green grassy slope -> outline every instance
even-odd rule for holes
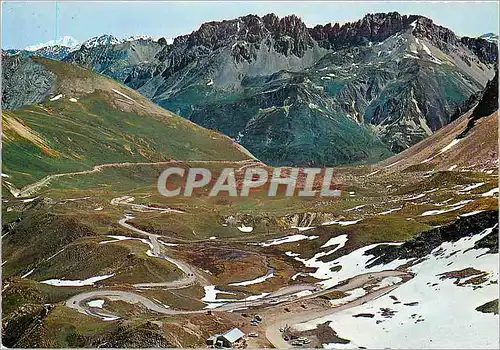
[[[215,132],[204,129],[153,104],[137,93],[108,78],[67,63],[37,58],[33,58],[56,76],[56,82],[53,88],[53,95],[63,94],[58,100],[52,101],[48,98],[38,104],[31,105],[12,111],[3,111],[2,118],[4,128],[3,141],[3,172],[12,177],[8,181],[18,186],[23,186],[50,174],[86,170],[97,164],[121,162],[157,162],[171,159],[190,160],[244,160],[250,157],[228,138]],[[76,98],[77,102],[69,101]]]

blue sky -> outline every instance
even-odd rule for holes
[[[201,23],[216,20],[229,19],[252,13],[262,15],[273,12],[280,16],[296,14],[309,26],[334,22],[343,22],[356,20],[371,12],[382,12],[397,11],[403,14],[420,14],[431,18],[437,23],[451,29],[460,35],[477,36],[487,32],[498,33],[498,2],[468,2],[454,3],[432,2],[388,2],[384,3],[366,2],[276,2],[158,2],[120,2],[116,1],[96,2],[58,1],[58,16],[56,16],[56,1],[39,2],[8,1],[2,3],[2,48],[23,48],[29,45],[52,40],[56,37],[68,35],[82,41],[94,36],[105,34],[111,34],[119,38],[127,37],[131,35],[145,34],[157,37],[163,36],[169,38],[188,33],[198,28]]]

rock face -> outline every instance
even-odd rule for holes
[[[43,330],[42,324],[45,317],[46,317],[53,307],[49,304],[44,305],[34,304],[26,304],[16,309],[12,312],[2,321],[3,335],[2,343],[6,346],[11,347],[27,348],[34,347],[49,347],[49,345],[44,341],[40,335]],[[29,333],[29,337],[25,335]]]
[[[498,61],[498,48],[497,43],[493,41],[489,41],[481,38],[477,38],[461,37],[460,42],[466,46],[474,52],[474,54],[480,58],[482,62],[489,63]]]
[[[36,50],[18,50],[14,49],[4,50],[5,55],[17,55],[19,54],[25,57],[38,56],[57,60],[61,60],[65,58],[72,50],[72,48],[64,46],[54,45],[56,46],[50,46],[42,47]]]
[[[461,217],[455,222],[446,226],[433,229],[422,233],[407,241],[403,244],[398,246],[388,245],[382,246],[378,246],[366,252],[368,254],[374,255],[375,257],[369,267],[385,264],[398,259],[409,259],[414,258],[418,259],[423,258],[431,253],[434,249],[438,247],[444,242],[455,242],[464,237],[476,235],[488,228],[494,227],[493,231],[477,242],[475,247],[480,248],[489,248],[488,253],[494,254],[498,252],[498,215],[498,211],[487,211],[471,216],[465,217]]]
[[[28,58],[18,55],[12,56],[2,55],[2,108],[9,109],[15,109],[25,105],[40,102],[51,93],[55,79],[54,75],[43,67],[44,66]]]
[[[475,126],[478,119],[489,116],[498,110],[498,71],[497,69],[494,78],[487,83],[486,87],[482,93],[477,97],[473,96],[477,102],[477,104],[469,118],[466,128],[458,136],[459,138],[463,138],[468,135],[471,129]],[[468,101],[469,103],[472,101]]]
[[[496,43],[480,38],[458,37],[449,29],[436,25],[428,18],[412,15],[406,16],[394,12],[371,14],[354,23],[319,25],[309,29],[297,16],[278,17],[272,14],[261,17],[250,15],[231,20],[205,23],[195,32],[175,38],[171,46],[164,40],[139,39],[122,42],[107,36],[92,39],[92,45],[83,44],[79,50],[70,53],[65,60],[91,68],[125,83],[163,107],[206,127],[223,132],[247,148],[261,160],[274,165],[321,165],[375,161],[401,151],[420,141],[451,121],[456,110],[472,95],[481,91],[492,76],[498,53]]]
[[[479,118],[482,117],[487,116],[498,110],[498,88],[499,80],[498,71],[497,69],[495,75],[493,79],[489,81],[478,104],[473,112],[473,117]]]
[[[137,39],[125,40],[119,40],[112,36],[108,35],[102,35],[104,36],[92,38],[83,43],[79,49],[68,54],[65,60],[86,67],[115,79],[121,82],[127,82],[130,87],[135,88],[142,85],[143,82],[153,78],[153,72],[149,71],[155,63],[155,56],[164,45],[157,42],[150,38],[142,37]],[[130,80],[134,80],[133,84]]]
[[[498,35],[490,32],[491,33],[486,33],[480,36],[481,39],[484,39],[490,42],[497,43],[498,43]]]
[[[58,340],[69,347],[84,348],[88,347],[93,348],[98,348],[102,347],[111,348],[169,348],[173,347],[172,343],[167,340],[159,326],[151,322],[146,322],[132,327],[124,322],[115,327],[110,330],[100,333],[83,335],[76,332],[74,325],[68,325],[64,338]],[[38,304],[28,304],[21,306],[10,312],[8,316],[4,319],[2,324],[4,332],[3,343],[7,346],[16,348],[44,348],[57,347],[54,340],[47,336],[48,331],[45,322],[48,315],[54,309],[54,305],[46,303],[42,305]]]
[[[382,41],[406,28],[419,17],[414,15],[410,16],[402,15],[396,12],[369,14],[359,21],[347,23],[341,26],[337,22],[333,27],[331,23],[324,25],[318,25],[309,30],[311,35],[323,47],[331,49],[337,49],[349,46],[364,45],[370,42],[378,42]]]

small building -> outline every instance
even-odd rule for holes
[[[219,336],[217,340],[222,342],[222,346],[225,347],[233,347],[233,345],[241,339],[242,339],[245,334],[239,329],[237,328],[233,328]]]
[[[222,335],[219,334],[217,334],[210,336],[206,341],[206,345],[209,346],[213,347],[216,346],[217,340],[218,337]]]
[[[214,346],[218,348],[230,348],[234,347],[234,344],[241,340],[245,334],[238,328],[233,328],[222,334],[216,334],[209,337],[205,343],[209,346]]]

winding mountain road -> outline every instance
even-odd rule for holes
[[[217,307],[217,311],[231,311],[244,308],[273,304],[291,303],[313,298],[335,291],[345,291],[360,287],[377,278],[408,275],[403,272],[390,270],[356,276],[343,285],[325,290],[319,290],[315,284],[301,284],[286,286],[256,300],[236,300]],[[77,294],[66,301],[65,305],[82,313],[107,319],[116,319],[116,316],[94,311],[87,305],[88,301],[100,298],[107,298],[113,300],[118,300],[130,303],[139,303],[152,312],[169,315],[204,313],[205,309],[190,311],[173,309],[134,292],[114,290],[99,290]],[[202,275],[197,272],[197,268],[186,263],[163,254],[158,240],[161,236],[141,230],[127,223],[128,216],[117,221],[121,226],[138,234],[146,236],[152,244],[152,256],[165,259],[175,265],[183,272],[184,276],[174,281],[154,283],[141,283],[133,286],[139,289],[157,287],[176,289],[190,286],[197,282],[204,286],[209,285]],[[337,307],[317,313],[300,313],[293,318],[288,314],[268,327],[266,333],[268,340],[276,346],[288,345],[281,337],[279,330],[285,324],[290,324],[292,320],[296,323],[302,322],[341,310]],[[346,305],[357,306],[356,301],[360,300],[360,302],[371,300],[381,295],[381,291],[388,290],[389,286],[368,294],[354,302],[341,306],[347,309]],[[302,291],[310,291],[311,294],[301,297],[294,295]]]
[[[128,162],[112,163],[108,163],[94,166],[92,169],[74,172],[54,174],[46,176],[38,181],[35,182],[20,189],[15,188],[13,185],[7,186],[12,195],[17,198],[23,198],[31,195],[38,191],[40,188],[49,184],[51,180],[62,177],[85,175],[96,173],[106,168],[140,166],[159,165],[180,164],[205,163],[209,164],[213,163],[218,164],[243,164],[244,167],[247,164],[263,164],[254,159],[246,159],[238,161],[216,160],[176,160],[156,162],[138,162],[134,163]]]
[[[291,298],[289,297],[298,292],[315,288],[315,286],[301,285],[293,285],[284,287],[260,299],[254,300],[241,300],[229,302],[215,309],[218,311],[225,311],[229,312],[243,308],[253,307],[270,304],[294,303],[300,301],[315,298],[321,295],[335,291],[347,291],[356,288],[361,287],[369,281],[366,275],[355,276],[348,284],[313,293],[304,297]],[[176,310],[151,300],[144,296],[134,292],[111,290],[98,290],[94,291],[86,292],[74,296],[66,301],[65,305],[82,313],[93,315],[90,309],[86,302],[94,299],[105,298],[113,300],[118,300],[130,303],[140,303],[150,311],[168,315],[172,315],[206,313],[206,309],[189,311],[185,310]],[[287,313],[282,315],[282,317],[266,328],[266,335],[273,345],[277,345],[287,343],[282,340],[279,328],[283,327],[287,324],[294,324],[325,316],[348,308],[357,306],[367,301],[375,299],[397,287],[399,284],[386,287],[369,293],[364,296],[343,305],[318,312],[305,311],[295,315]],[[391,276],[400,276],[406,274],[399,271],[384,271],[370,274],[371,278],[381,278]]]
[[[171,315],[178,314],[178,312],[151,300],[139,294],[131,292],[115,290],[97,290],[76,295],[66,301],[65,305],[82,313],[91,315],[93,314],[89,311],[90,307],[86,303],[86,302],[94,299],[105,298],[112,300],[118,300],[133,304],[140,303],[149,310],[157,313]],[[114,315],[105,315],[110,317]],[[186,313],[190,313],[188,310]]]
[[[192,285],[196,282],[197,276],[196,268],[182,261],[173,258],[166,255],[161,252],[161,247],[158,238],[163,236],[150,233],[137,228],[127,223],[128,218],[126,217],[119,220],[118,224],[127,229],[139,234],[147,237],[151,243],[152,247],[151,252],[153,256],[164,259],[177,266],[182,271],[184,275],[180,278],[176,280],[167,282],[147,283],[143,283],[135,284],[134,287],[139,288],[162,287],[168,289],[178,289],[187,287]],[[199,279],[202,285],[209,285],[204,278],[200,276]]]
[[[276,304],[282,306],[288,304],[315,298],[333,291],[347,291],[362,287],[376,279],[399,276],[411,276],[401,271],[387,270],[385,271],[364,274],[353,277],[344,284],[321,291],[316,284],[297,284],[283,287],[268,294],[249,299],[226,301],[215,310],[229,312],[240,309],[251,307],[266,306],[272,309]],[[65,305],[82,313],[92,316],[99,317],[104,320],[113,320],[120,317],[96,310],[87,304],[89,301],[101,298],[105,298],[135,304],[139,303],[151,312],[167,315],[173,315],[205,313],[207,309],[193,310],[177,310],[163,304],[156,300],[152,300],[139,293],[119,290],[98,290],[78,294],[66,301]],[[211,285],[197,268],[183,261],[171,257],[165,254],[158,239],[164,237],[137,228],[126,222],[132,217],[126,216],[117,221],[120,226],[137,234],[147,237],[151,246],[151,256],[164,259],[175,265],[183,272],[183,276],[173,281],[149,283],[139,283],[133,286],[138,289],[160,287],[166,289],[178,289],[188,287],[198,283],[203,286]],[[370,292],[355,300],[339,306],[319,311],[303,311],[278,314],[270,325],[266,326],[266,337],[276,348],[291,347],[291,345],[284,341],[279,329],[286,326],[304,322],[360,305],[365,302],[372,300],[396,288],[400,284],[396,284]],[[116,205],[141,206],[133,209],[159,209],[155,207],[151,207],[131,203],[135,198],[128,196],[112,199],[112,204]],[[162,212],[183,212],[175,209],[161,208]],[[310,293],[299,297],[297,293],[309,290]]]

